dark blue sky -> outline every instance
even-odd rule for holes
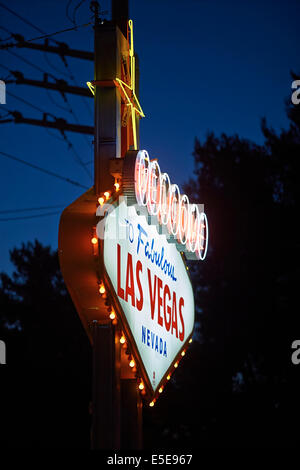
[[[130,16],[134,21],[135,48],[140,60],[140,100],[146,116],[141,123],[141,148],[147,149],[152,157],[158,157],[162,170],[170,174],[172,181],[181,184],[191,176],[193,165],[192,151],[196,136],[203,140],[207,132],[234,134],[262,143],[260,121],[263,115],[276,130],[288,125],[284,109],[284,101],[291,93],[290,70],[299,71],[300,2],[295,0],[250,1],[130,0]],[[0,213],[0,219],[38,214],[42,212],[19,212],[24,208],[58,205],[66,206],[85,191],[0,156],[0,188],[1,194],[0,211],[13,209],[12,213]],[[2,124],[0,128],[0,150],[89,186],[92,180],[75,160],[72,152],[63,141],[57,139],[60,133],[26,125]],[[0,270],[10,271],[9,249],[36,238],[56,249],[59,218],[58,214],[46,217],[12,221],[0,221]],[[68,95],[69,105],[65,104],[57,93],[21,85],[8,85],[7,90],[46,111],[74,123],[75,117],[68,111],[64,111],[53,103],[53,99],[61,106],[71,106],[81,124],[92,125],[93,101]],[[67,0],[48,0],[38,1],[4,0],[3,3],[48,33],[72,26],[66,15]],[[11,50],[44,70],[71,82],[70,73],[74,75],[77,83],[84,87],[86,81],[93,78],[93,62],[68,58],[69,70],[56,55],[22,49]],[[57,40],[67,42],[72,48],[93,50],[93,34],[91,26],[56,36]],[[0,25],[13,32],[23,34],[26,39],[37,37],[39,33],[0,7]],[[13,70],[21,70],[27,78],[42,79],[42,73],[5,51],[0,51],[0,64]],[[93,157],[91,138],[69,133],[68,137],[82,160],[88,163]],[[27,117],[41,118],[42,114],[8,95],[6,105],[0,105],[1,116],[6,113],[5,106],[11,110],[19,110]],[[90,20],[89,0],[77,9],[77,23],[84,23]],[[72,0],[69,11],[71,16],[79,0]],[[102,10],[110,9],[110,1],[102,1]],[[0,78],[7,78],[8,72],[0,67]],[[5,39],[9,34],[0,29],[0,38]]]

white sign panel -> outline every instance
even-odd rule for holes
[[[154,393],[167,371],[174,363],[177,356],[193,332],[194,322],[194,300],[192,286],[183,260],[175,244],[168,242],[165,235],[159,235],[155,226],[148,223],[145,216],[138,215],[133,205],[128,207],[123,200],[118,206],[105,217],[104,250],[104,265],[126,319]]]

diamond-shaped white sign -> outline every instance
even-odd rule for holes
[[[107,214],[104,220],[105,231],[104,236],[104,264],[106,272],[114,292],[114,297],[117,302],[128,333],[136,354],[145,384],[152,395],[163,385],[170,371],[175,367],[192,334],[194,326],[194,300],[192,287],[184,260],[175,243],[168,241],[165,235],[159,234],[155,225],[150,225],[144,215],[138,215],[134,206],[127,206],[125,199]]]

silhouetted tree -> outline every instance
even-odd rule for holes
[[[0,337],[7,342],[7,367],[1,369],[2,374],[0,411],[1,419],[1,443],[9,447],[39,447],[43,448],[68,447],[82,447],[89,448],[89,403],[91,391],[91,350],[89,342],[64,284],[59,267],[57,253],[35,241],[27,243],[11,251],[11,260],[15,268],[11,277],[1,272],[0,277]]]
[[[262,120],[262,131],[265,138],[264,145],[259,146],[236,135],[217,137],[210,132],[203,143],[196,139],[194,153],[195,173],[184,189],[192,201],[204,203],[209,225],[209,250],[205,262],[190,262],[197,308],[197,321],[201,331],[167,389],[149,416],[146,409],[146,416],[159,430],[159,439],[154,440],[152,435],[148,436],[149,445],[181,446],[189,449],[203,447],[281,447],[297,446],[297,428],[300,417],[299,392],[300,392],[299,371],[291,361],[291,345],[294,339],[299,339],[300,326],[297,283],[299,278],[298,237],[296,227],[299,198],[300,132],[300,106],[292,105],[290,98],[287,104],[287,113],[290,119],[290,127],[278,134]]]
[[[262,128],[265,139],[264,146],[258,146],[237,136],[230,137],[223,134],[218,138],[211,132],[203,144],[196,140],[194,153],[195,165],[195,177],[190,180],[185,189],[192,200],[204,203],[209,222],[209,251],[206,262],[192,263],[191,267],[195,288],[203,345],[199,349],[199,357],[209,365],[210,372],[198,376],[199,390],[205,382],[208,387],[208,396],[218,395],[218,399],[222,404],[220,417],[215,419],[215,431],[219,434],[221,443],[255,446],[295,444],[297,419],[300,415],[300,408],[296,397],[299,392],[299,373],[291,362],[291,343],[299,337],[300,324],[297,306],[297,282],[299,278],[298,238],[295,226],[297,216],[296,209],[299,201],[300,107],[288,104],[288,114],[291,120],[290,127],[277,134],[263,119]]]

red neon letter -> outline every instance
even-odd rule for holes
[[[155,274],[154,281],[154,288],[152,291],[151,274],[149,268],[147,269],[148,275],[149,290],[150,296],[151,312],[151,316],[152,320],[154,319],[155,303],[156,294],[156,290],[157,278]]]
[[[117,244],[117,293],[120,298],[124,299],[124,289],[121,288],[121,248],[120,244]]]
[[[132,306],[135,306],[135,302],[134,281],[133,271],[132,260],[132,256],[129,252],[128,255],[127,261],[126,282],[125,301],[128,301],[128,296],[130,295],[131,296],[131,300]]]
[[[162,326],[163,326],[163,316],[162,318],[161,313],[162,299],[161,294],[160,292],[163,284],[160,278],[157,278],[157,286],[158,304],[158,324]]]
[[[171,332],[173,335],[173,330],[174,328],[176,332],[176,336],[178,339],[178,334],[177,317],[177,311],[176,298],[176,294],[177,293],[173,292],[173,296],[172,313],[172,325]]]
[[[171,322],[171,309],[170,305],[167,305],[166,298],[167,295],[169,300],[171,299],[170,290],[167,284],[166,284],[164,288],[164,318],[166,330],[168,331],[170,330]],[[168,315],[168,321],[167,318],[167,313]]]
[[[182,330],[179,334],[179,338],[182,342],[184,338],[185,329],[183,317],[182,312],[182,308],[184,305],[184,300],[182,296],[179,301],[179,309],[180,321],[182,326]]]
[[[136,273],[137,283],[140,295],[140,299],[138,300],[136,300],[136,306],[139,311],[141,311],[143,306],[143,292],[139,276],[139,273],[142,272],[142,264],[140,260],[138,260],[136,267]]]

